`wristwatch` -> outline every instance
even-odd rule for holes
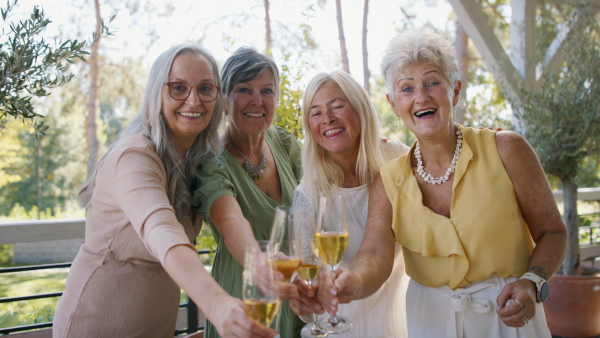
[[[531,281],[535,284],[537,293],[536,298],[537,303],[543,302],[547,299],[549,291],[549,285],[546,280],[531,272],[527,272],[521,276],[521,279],[527,279]]]

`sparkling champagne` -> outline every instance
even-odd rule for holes
[[[318,265],[309,263],[304,263],[302,264],[301,264],[297,271],[300,276],[306,281],[311,281],[316,279],[319,272],[322,266]]]
[[[270,326],[279,308],[280,303],[279,300],[267,299],[244,299],[243,301],[246,305],[248,316],[252,318],[259,323],[266,326]]]
[[[320,232],[316,234],[316,243],[322,259],[324,262],[331,266],[337,265],[339,262],[347,247],[348,243],[348,233],[332,232]]]
[[[290,258],[292,259],[287,259],[275,260],[271,263],[274,263],[276,269],[283,274],[284,278],[284,282],[289,282],[293,274],[298,268],[300,266],[301,260],[298,258]]]

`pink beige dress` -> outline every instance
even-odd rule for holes
[[[140,133],[120,145],[109,154],[98,173],[85,224],[85,241],[74,261],[66,281],[66,289],[58,305],[54,319],[53,337],[173,337],[174,333],[180,296],[180,290],[163,268],[165,256],[169,249],[178,245],[185,245],[193,248],[191,242],[200,231],[201,221],[197,219],[194,225],[190,218],[178,220],[166,194],[166,172],[149,139]]]

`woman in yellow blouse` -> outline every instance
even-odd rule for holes
[[[456,124],[453,120],[453,110],[458,101],[461,84],[458,78],[458,66],[452,45],[439,35],[414,32],[392,38],[382,61],[382,70],[388,86],[388,100],[396,114],[416,136],[417,140],[408,153],[383,166],[370,191],[369,217],[362,245],[349,270],[340,270],[333,286],[329,277],[324,286],[329,292],[320,292],[327,311],[335,311],[338,303],[369,297],[387,279],[392,267],[395,241],[402,244],[407,274],[412,278],[407,293],[407,316],[409,337],[550,337],[541,303],[547,296],[547,280],[559,267],[564,257],[566,245],[566,230],[543,170],[532,148],[523,137],[514,132],[472,129]]]

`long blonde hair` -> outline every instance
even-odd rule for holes
[[[358,156],[356,164],[356,172],[360,183],[370,185],[383,163],[380,145],[379,122],[374,107],[366,90],[353,78],[348,74],[342,71],[334,71],[328,74],[322,73],[317,75],[308,83],[303,99],[302,115],[305,133],[303,156],[303,173],[302,182],[307,188],[311,195],[309,199],[316,203],[319,192],[330,191],[343,185],[344,177],[342,169],[334,160],[330,153],[319,145],[314,138],[311,131],[309,121],[309,112],[311,103],[316,93],[323,84],[331,81],[338,84],[359,117],[361,128]]]
[[[194,172],[198,166],[213,159],[221,149],[221,144],[218,137],[218,129],[223,119],[223,101],[222,96],[218,95],[211,120],[208,125],[196,138],[184,159],[179,155],[169,135],[170,130],[162,113],[162,103],[161,94],[174,60],[178,56],[185,53],[196,53],[206,58],[212,66],[216,85],[220,85],[220,81],[217,63],[213,57],[199,45],[191,44],[181,44],[173,47],[165,51],[155,60],[150,71],[141,108],[127,127],[121,131],[105,155],[101,159],[78,196],[78,200],[81,207],[87,208],[91,200],[97,174],[109,154],[122,143],[141,132],[151,140],[158,156],[161,160],[167,175],[167,195],[171,204],[174,208],[177,217],[180,219],[191,214],[191,189],[194,182]]]

